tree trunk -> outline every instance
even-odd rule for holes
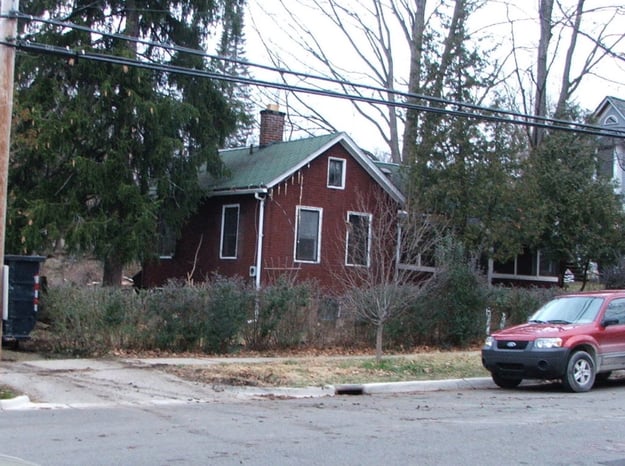
[[[571,36],[568,47],[562,75],[562,81],[558,100],[555,112],[555,118],[565,118],[566,105],[570,97],[573,90],[577,87],[577,83],[572,83],[570,78],[572,64],[575,53],[578,35],[579,35],[582,15],[585,0],[578,0]]]
[[[580,290],[580,291],[584,291],[587,284],[588,274],[590,263],[590,259],[586,259],[584,263],[583,269],[583,273],[582,284]]]
[[[421,90],[421,76],[425,22],[425,10],[426,0],[415,0],[416,11],[412,26],[412,36],[410,42],[410,63],[408,87],[408,92],[412,94],[420,94]],[[403,140],[402,156],[403,162],[409,165],[414,163],[416,158],[416,146],[417,140],[419,111],[409,107],[406,112]],[[413,104],[419,103],[415,97],[409,97],[406,103]]]
[[[119,258],[113,257],[109,257],[104,260],[103,282],[103,286],[110,286],[117,287],[121,286],[122,281],[123,267],[123,262]]]
[[[548,50],[552,34],[552,16],[554,0],[541,0],[539,13],[540,19],[540,37],[538,49],[535,86],[534,111],[534,116],[546,116],[546,94],[548,70]],[[540,143],[543,137],[544,129],[536,127],[531,131],[531,143],[532,147],[537,147]]]
[[[384,324],[382,323],[378,323],[376,329],[376,361],[379,362],[381,361],[383,351],[382,350],[383,334],[383,330]]]
[[[124,33],[128,36],[135,38],[139,37],[139,15],[135,0],[126,0],[126,25]],[[133,57],[136,57],[137,49],[137,42],[127,41],[126,45],[133,53]]]
[[[456,56],[456,52],[464,39],[464,31],[467,18],[467,0],[455,0],[453,13],[447,35],[444,41],[437,72],[431,87],[431,97],[439,98],[443,96],[446,76],[452,63]],[[413,40],[411,44],[411,62],[408,92],[413,93],[419,93],[421,74],[424,33],[425,23],[424,18],[419,16],[415,21]],[[406,114],[406,121],[404,129],[403,146],[402,154],[404,163],[409,165],[417,162],[417,138],[419,131],[418,119],[421,112],[413,109],[407,109]],[[418,7],[425,8],[425,0],[417,0]],[[410,98],[407,103],[417,103],[418,99]]]

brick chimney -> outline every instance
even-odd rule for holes
[[[272,104],[274,105],[268,105],[266,109],[261,111],[260,136],[259,143],[260,147],[264,147],[274,143],[283,141],[284,124],[285,118],[285,113],[280,111],[278,105]]]

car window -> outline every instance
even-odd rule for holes
[[[529,318],[532,322],[561,324],[574,323],[590,323],[596,318],[603,302],[602,298],[597,297],[575,296],[563,297],[552,300],[543,306],[534,314]]]
[[[604,316],[604,319],[617,319],[619,324],[625,324],[625,298],[618,298],[620,299],[615,299],[610,302]]]

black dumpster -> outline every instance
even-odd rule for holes
[[[5,276],[3,285],[4,295],[3,301],[5,305],[2,311],[3,321],[3,329],[2,340],[15,342],[29,338],[30,333],[34,328],[37,318],[40,288],[40,280],[39,275],[40,265],[46,257],[36,256],[4,255],[5,270]]]

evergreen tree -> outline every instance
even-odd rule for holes
[[[204,163],[213,174],[222,170],[217,150],[245,117],[244,108],[233,93],[226,93],[221,83],[199,77],[169,73],[165,68],[155,70],[76,58],[67,59],[54,54],[20,53],[17,58],[14,130],[9,183],[9,224],[6,250],[17,253],[47,252],[57,240],[63,240],[69,250],[93,253],[104,262],[104,284],[119,285],[123,266],[135,260],[145,260],[158,254],[160,233],[165,229],[175,232],[196,206],[201,194],[197,182],[197,170]],[[241,36],[243,0],[183,0],[174,2],[134,0],[101,0],[96,2],[59,0],[22,1],[21,10],[36,17],[60,18],[81,28],[32,21],[23,25],[22,33],[33,43],[63,48],[114,57],[123,57],[154,65],[166,64],[201,70],[214,70],[214,64],[200,55],[185,50],[206,48],[218,30],[222,35],[221,50],[228,43],[237,43]]]
[[[540,232],[540,239],[538,244],[552,255],[553,259],[565,262],[574,262],[586,269],[590,261],[597,261],[603,266],[615,264],[625,251],[625,242],[623,238],[623,228],[625,224],[625,214],[623,210],[623,199],[615,193],[613,181],[597,174],[597,140],[594,136],[581,135],[560,131],[551,131],[545,133],[540,145],[534,150],[528,159],[525,171],[525,177],[537,194],[544,207],[544,219]]]
[[[510,125],[435,112],[421,114],[419,121],[417,142],[413,149],[409,197],[429,207],[432,213],[447,217],[454,236],[473,254],[504,260],[520,253],[527,240],[535,235],[536,224],[540,218],[540,204],[532,203],[531,194],[519,181],[522,133]],[[473,11],[470,2],[457,2],[456,13],[447,28],[454,33],[448,35],[441,49],[431,48],[424,51],[424,67],[423,92],[449,101],[482,104],[481,100],[494,86],[496,78],[488,72],[491,65],[487,51],[477,48],[466,32],[465,18]]]

